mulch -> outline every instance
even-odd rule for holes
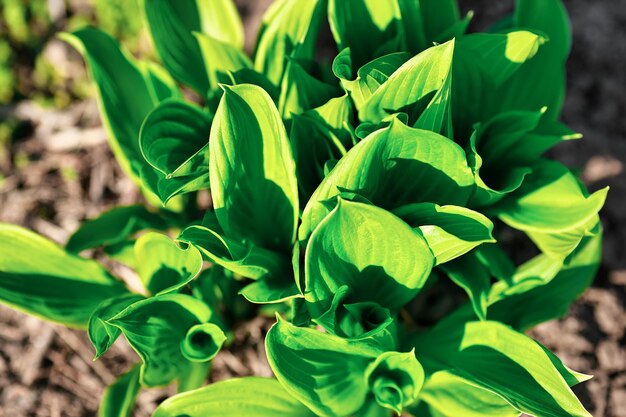
[[[552,155],[571,167],[580,167],[583,180],[593,192],[608,185],[611,189],[606,206],[601,214],[605,230],[604,261],[594,285],[573,306],[565,318],[540,325],[531,331],[531,335],[557,353],[570,368],[593,375],[593,379],[574,389],[595,417],[626,417],[626,211],[624,207],[626,192],[626,98],[626,0],[564,0],[572,16],[574,31],[572,56],[568,64],[568,93],[563,120],[586,138],[560,147]],[[0,109],[0,118],[9,117],[22,120],[22,138],[6,150],[0,149],[0,221],[23,225],[62,243],[81,221],[117,204],[130,204],[140,200],[140,195],[130,181],[124,177],[108,149],[95,104],[88,101],[75,104],[63,111],[42,109],[30,101]],[[66,329],[0,306],[0,417],[95,416],[102,389],[139,359],[130,348],[119,341],[100,361],[92,362],[93,350],[84,332]],[[213,380],[249,375],[270,375],[261,341],[268,325],[267,319],[259,318],[237,328],[235,343],[230,351],[220,353],[214,363]],[[463,10],[475,9],[474,28],[482,28],[496,16],[501,16],[511,9],[513,1],[463,0]],[[148,417],[155,405],[173,393],[171,388],[144,390],[140,396],[136,417]],[[248,19],[247,26],[254,28],[267,0],[257,2],[238,0]],[[61,54],[61,58],[70,61],[76,57]]]

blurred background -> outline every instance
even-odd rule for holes
[[[120,39],[133,54],[150,58],[153,53],[141,16],[140,0],[0,0],[0,221],[21,224],[62,244],[84,219],[93,217],[114,205],[137,203],[142,198],[132,183],[124,177],[109,151],[94,99],[94,89],[88,80],[81,57],[54,36],[60,31],[68,31],[92,23]],[[626,171],[626,0],[564,0],[572,19],[574,33],[573,50],[568,66],[568,93],[563,120],[586,137],[581,141],[571,141],[556,149],[551,155],[576,170],[592,191],[610,185],[611,189],[605,210],[601,213],[605,230],[604,261],[593,287],[581,297],[565,318],[534,328],[531,335],[555,351],[570,368],[596,376],[575,390],[595,417],[626,417]],[[92,362],[93,351],[85,334],[35,319],[0,306],[0,417],[45,416],[95,416],[102,389],[138,359],[129,347],[119,342],[99,362]],[[250,374],[265,375],[269,373],[260,341],[264,323],[260,320],[240,329],[234,350],[217,356],[213,379]],[[471,30],[480,30],[512,10],[514,1],[459,0],[463,11],[475,10]],[[235,0],[244,18],[249,51],[253,46],[262,13],[272,0]],[[171,392],[156,389],[142,393],[136,416],[148,416],[155,405]]]

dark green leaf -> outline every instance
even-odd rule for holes
[[[98,417],[131,417],[135,406],[136,397],[141,387],[139,382],[140,368],[137,364],[128,372],[120,377],[112,384],[105,389],[98,412]]]
[[[126,294],[103,301],[94,311],[89,319],[88,330],[89,337],[96,351],[94,360],[103,355],[113,344],[121,333],[117,327],[110,325],[107,321],[118,314],[127,307],[136,302],[144,298],[141,294]]]

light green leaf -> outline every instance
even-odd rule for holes
[[[190,417],[238,417],[242,416],[257,417],[315,417],[314,413],[294,399],[276,380],[252,377],[236,378],[220,382],[189,392],[179,394],[164,401],[151,417],[178,417],[183,415]]]
[[[262,248],[250,243],[238,242],[223,235],[220,231],[201,226],[190,226],[184,230],[178,238],[179,241],[186,242],[194,245],[210,260],[233,272],[248,278],[256,280],[266,277],[275,277],[290,276],[291,266],[290,258]]]
[[[196,1],[201,19],[203,32],[220,41],[231,45],[239,49],[243,49],[244,45],[244,32],[243,25],[236,6],[233,0],[212,0],[210,1]]]
[[[446,371],[439,371],[432,374],[423,387],[420,398],[439,412],[444,417],[518,417],[519,413],[499,396],[487,390],[472,385],[466,380]]]
[[[330,308],[335,294],[340,287],[347,286],[350,292],[347,298],[352,302],[373,301],[386,308],[397,309],[403,306],[419,292],[429,275],[434,263],[434,258],[424,239],[414,233],[408,225],[385,210],[371,205],[339,199],[337,206],[320,224],[311,236],[305,257],[306,290],[305,294],[312,316],[317,318]]]
[[[196,106],[181,100],[165,100],[149,113],[142,126],[139,139],[140,148],[144,157],[149,164],[168,178],[190,175],[197,175],[208,172],[208,140],[211,123],[211,116]]]
[[[162,88],[156,89],[157,74],[152,71],[143,72],[136,61],[125,52],[113,38],[97,29],[85,28],[70,34],[66,33],[59,36],[82,53],[88,65],[89,72],[97,87],[100,113],[107,131],[111,147],[124,172],[140,185],[149,200],[154,201],[156,189],[146,189],[146,184],[141,181],[142,168],[146,165],[141,153],[138,140],[140,128],[146,116],[163,98],[180,95],[173,85],[167,89],[162,81],[158,83]]]
[[[376,91],[359,111],[359,118],[364,121],[376,122],[381,120],[390,114],[415,106],[425,108],[444,85],[452,68],[452,60],[455,48],[454,40],[441,45],[432,47],[409,60],[390,76],[388,80],[380,87]]]
[[[389,78],[397,70],[411,58],[411,55],[405,52],[401,52],[385,55],[370,62],[358,69],[356,79],[353,79],[353,66],[350,49],[344,49],[335,59],[333,63],[333,71],[340,80],[342,87],[348,92],[355,103],[356,109],[361,110],[370,98]]]
[[[182,294],[165,294],[134,303],[107,322],[120,329],[133,349],[137,352],[143,362],[141,369],[141,383],[146,386],[156,386],[165,385],[183,374],[193,364],[187,359],[190,354],[187,346],[195,347],[195,351],[203,351],[204,357],[193,356],[194,361],[208,361],[217,353],[224,338],[211,326],[208,330],[202,325],[216,319],[208,306],[198,299]]]
[[[369,390],[365,374],[367,368],[381,352],[365,344],[350,341],[309,328],[298,328],[280,319],[270,330],[266,337],[266,350],[270,365],[278,380],[290,394],[320,416],[348,416],[357,411],[364,403]]]
[[[355,65],[359,67],[387,53],[398,52],[405,49],[404,40],[404,28],[401,22],[400,9],[396,0],[356,0],[352,1],[334,0],[329,0],[328,11],[330,27],[339,49],[350,48]]]
[[[88,330],[89,337],[96,351],[94,359],[95,360],[102,356],[113,344],[121,333],[117,327],[110,325],[107,321],[132,304],[144,298],[141,294],[126,294],[103,301],[94,311],[89,319]]]
[[[325,1],[321,0],[276,0],[270,7],[264,16],[257,43],[255,58],[255,68],[260,72],[266,75],[276,86],[280,85],[285,69],[287,58],[295,55],[299,58],[306,59],[314,59],[315,45],[320,25],[324,15]]]
[[[96,262],[78,257],[68,253],[54,243],[26,229],[12,225],[0,223],[0,301],[14,308],[44,319],[60,323],[71,327],[86,328],[91,314],[102,301],[129,292],[122,283],[114,278]]]
[[[338,89],[334,86],[319,80],[310,74],[305,67],[305,63],[294,58],[289,58],[286,67],[281,86],[281,92],[279,100],[279,110],[284,120],[290,120],[293,116],[315,108],[322,105],[335,96],[339,95]]]
[[[465,153],[457,144],[444,137],[432,132],[411,128],[394,119],[389,127],[375,132],[359,143],[346,154],[324,180],[312,196],[303,213],[299,236],[301,241],[306,240],[314,228],[331,210],[324,202],[333,200],[341,191],[349,191],[358,194],[380,207],[391,210],[407,204],[426,202],[444,205],[466,205],[474,185],[473,175],[467,165]]]
[[[303,298],[295,282],[292,278],[292,272],[281,277],[275,277],[275,279],[266,278],[258,280],[248,285],[239,292],[248,300],[253,303],[260,304],[276,303],[286,301],[295,298]]]
[[[217,111],[210,135],[210,163],[211,193],[216,214],[225,236],[241,241],[249,241],[260,247],[291,255],[299,213],[298,194],[295,164],[285,129],[279,114],[269,95],[259,87],[251,85],[225,87],[225,92]]]
[[[578,244],[585,234],[596,225],[598,212],[602,207],[607,196],[608,188],[600,190],[590,196],[583,191],[582,186],[568,169],[558,162],[544,160],[533,166],[533,173],[529,175],[523,185],[499,204],[496,209],[500,219],[513,228],[526,232],[543,252],[556,258],[567,256]]]
[[[452,114],[454,125],[454,130],[456,137],[465,140],[469,138],[476,123],[484,122],[499,113],[511,107],[502,107],[502,96],[508,93],[511,83],[511,78],[527,65],[536,54],[546,39],[539,35],[531,32],[519,30],[503,34],[473,34],[461,37],[458,41],[455,50],[453,68]],[[536,81],[533,77],[531,85],[525,84],[523,88],[534,90]],[[541,105],[527,110],[538,111],[545,105]]]
[[[76,254],[84,250],[104,245],[111,246],[119,244],[125,241],[137,232],[143,230],[149,229],[158,230],[167,230],[169,226],[166,216],[150,211],[146,207],[138,205],[116,207],[103,213],[98,217],[89,220],[83,223],[77,231],[70,237],[66,246],[66,250]]]
[[[196,0],[145,0],[145,12],[155,48],[167,70],[179,81],[188,85],[198,92],[203,97],[207,95],[210,88],[217,86],[210,86],[200,48],[191,32],[202,30],[203,24]]]
[[[420,203],[403,206],[393,210],[394,214],[402,219],[423,236],[435,256],[437,265],[441,264],[465,254],[482,243],[495,242],[492,236],[493,224],[488,218],[477,212],[458,206],[441,206],[431,203]]]
[[[165,235],[157,233],[147,233],[139,238],[135,245],[135,257],[137,261],[137,272],[147,290],[152,294],[172,292],[177,290],[186,285],[200,273],[203,264],[200,252],[193,245],[182,248]]]
[[[551,356],[546,353],[543,347],[528,337],[502,324],[493,321],[469,322],[460,327],[453,321],[449,324],[444,321],[438,326],[419,335],[415,340],[416,354],[430,372],[445,370],[466,380],[473,385],[492,391],[503,398],[519,411],[529,414],[550,417],[570,416],[583,417],[591,416],[580,403],[555,365]]]
[[[229,81],[229,73],[238,71],[242,69],[250,69],[253,65],[249,58],[245,54],[242,50],[232,45],[205,34],[196,32],[194,35],[199,45],[207,71],[208,80],[212,86],[216,86],[220,83],[225,83]],[[203,1],[203,4],[212,2]]]
[[[100,405],[98,413],[98,417],[131,417],[135,406],[135,401],[138,393],[141,388],[139,381],[140,368],[137,364],[128,372],[120,377],[112,384],[105,389]]]
[[[488,314],[490,318],[503,322],[523,331],[543,322],[561,317],[565,315],[573,301],[577,299],[592,282],[598,270],[602,254],[602,234],[598,232],[596,236],[584,238],[580,245],[565,262],[551,258],[545,255],[540,255],[520,267],[514,277],[512,283],[500,282],[493,286],[489,299]]]

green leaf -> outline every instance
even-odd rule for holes
[[[545,255],[540,255],[519,268],[511,283],[499,282],[493,288],[489,298],[490,305],[488,309],[489,317],[510,325],[523,332],[538,324],[564,316],[573,302],[587,289],[595,277],[599,267],[602,256],[602,234],[598,232],[596,236],[586,237],[568,259],[564,265],[561,260],[552,259]]]
[[[445,263],[466,253],[483,243],[495,242],[492,236],[493,224],[488,218],[477,212],[458,206],[441,206],[431,203],[420,203],[403,206],[393,210],[394,214],[402,219],[423,236],[435,256],[437,265]]]
[[[380,207],[391,210],[407,204],[426,202],[444,205],[466,205],[474,185],[472,173],[467,165],[465,153],[457,144],[444,137],[432,132],[411,128],[394,119],[389,127],[375,132],[359,143],[346,154],[324,180],[312,196],[303,213],[299,236],[301,241],[306,240],[314,228],[331,210],[323,202],[333,200],[342,191],[349,191],[358,194]]]
[[[382,354],[372,363],[368,367],[366,371],[366,377],[376,401],[380,406],[395,411],[399,416],[402,412],[403,408],[415,402],[417,399],[424,382],[424,371],[420,363],[416,359],[413,351],[405,353],[391,352],[386,352]]]
[[[230,44],[204,34],[195,32],[194,35],[200,47],[207,71],[208,80],[212,86],[216,86],[220,83],[225,83],[229,81],[229,73],[244,69],[252,68],[253,64],[242,50]],[[206,4],[212,2],[202,2]]]
[[[137,272],[147,290],[152,294],[172,292],[181,288],[197,277],[201,270],[203,263],[201,254],[195,247],[189,246],[182,248],[165,235],[157,233],[147,233],[139,238],[135,245],[135,257],[137,261]]]
[[[113,38],[101,31],[91,28],[85,28],[70,34],[64,33],[59,36],[80,51],[86,60],[90,74],[97,85],[100,113],[107,131],[111,147],[124,172],[140,185],[148,198],[154,200],[155,189],[146,189],[146,184],[141,181],[141,173],[145,163],[140,151],[138,139],[140,128],[147,114],[162,100],[167,97],[174,97],[181,95],[173,84],[167,85],[159,81],[161,88],[157,89],[155,82],[159,79],[154,71],[143,72],[137,62],[125,52]]]
[[[350,289],[347,298],[350,302],[374,301],[384,308],[398,309],[412,299],[423,286],[434,264],[434,258],[424,239],[414,233],[408,225],[385,210],[374,206],[339,199],[337,206],[314,231],[307,247],[305,262],[306,288],[305,294],[313,318],[318,317],[330,308],[335,294],[339,288],[345,285]]]
[[[518,417],[519,413],[502,398],[492,392],[472,385],[466,380],[446,371],[439,371],[430,376],[421,391],[420,398],[440,413],[444,417],[456,417],[460,416],[467,417]]]
[[[251,85],[224,87],[225,92],[217,111],[210,135],[210,161],[211,193],[216,214],[225,236],[241,241],[249,241],[260,247],[291,255],[299,213],[298,194],[295,165],[285,128],[274,104],[268,94],[259,87]]]
[[[249,243],[238,242],[223,235],[220,231],[201,226],[190,226],[184,230],[178,238],[179,241],[186,242],[194,245],[210,260],[239,275],[255,280],[270,277],[291,276],[291,263],[289,258]]]
[[[364,377],[367,366],[374,361],[380,352],[362,343],[353,342],[308,328],[298,328],[280,319],[270,330],[266,337],[266,349],[269,363],[277,378],[288,392],[318,415],[323,416],[350,415],[357,411],[364,403],[369,390],[366,378]]]
[[[350,48],[355,65],[359,67],[387,53],[402,51],[405,47],[403,27],[401,23],[400,8],[395,0],[357,0],[353,1],[329,0],[328,11],[330,27],[339,49]]]
[[[196,0],[145,0],[145,12],[151,35],[157,52],[166,69],[179,81],[190,86],[202,96],[207,96],[209,89],[217,87],[216,85],[211,86],[208,79],[205,65],[200,48],[192,33],[202,31],[204,24]]]
[[[464,326],[453,328],[446,322],[418,336],[415,341],[417,355],[430,372],[445,370],[466,380],[473,385],[492,391],[503,398],[519,411],[529,414],[550,417],[570,416],[591,417],[579,402],[543,347],[528,337],[500,323],[491,321],[465,323]]]
[[[572,173],[559,162],[544,160],[533,166],[533,171],[519,189],[503,200],[496,208],[499,218],[509,226],[525,232],[543,252],[556,258],[564,258],[577,246],[583,237],[596,225],[598,212],[602,208],[609,188],[601,189],[589,197]]]
[[[220,41],[233,46],[239,49],[243,49],[245,39],[243,25],[235,3],[231,0],[212,0],[210,1],[197,1],[198,8],[202,23],[203,32]]]
[[[473,34],[461,37],[458,41],[455,50],[453,68],[452,114],[456,138],[466,140],[470,137],[474,124],[486,121],[497,114],[511,108],[501,105],[503,96],[508,95],[512,77],[519,73],[537,53],[546,40],[543,36],[531,32],[519,30],[504,34]],[[535,90],[535,78],[532,85],[525,84],[523,88]],[[540,110],[544,105],[527,109],[536,111]]]
[[[159,213],[152,212],[143,206],[137,205],[116,207],[103,213],[99,216],[84,222],[76,232],[70,237],[66,246],[67,251],[76,254],[84,250],[101,246],[112,246],[124,242],[133,235],[139,231],[148,229],[159,230],[165,230],[169,228],[168,220]]]
[[[144,157],[149,164],[168,178],[191,175],[198,176],[208,172],[208,140],[211,123],[211,116],[196,106],[181,100],[165,100],[149,113],[142,125],[139,140],[140,147]]]
[[[442,35],[449,29],[455,25],[460,21],[460,12],[457,0],[419,0],[419,7],[421,14],[421,19],[423,23],[424,34],[428,43],[435,41],[439,41]]]
[[[421,9],[421,2],[412,0],[397,0],[400,10],[407,49],[413,56],[424,50],[429,46],[429,42],[427,41]]]
[[[255,68],[260,72],[266,75],[275,86],[280,85],[287,64],[286,59],[295,55],[299,58],[306,59],[314,59],[315,45],[320,25],[324,15],[325,1],[321,0],[276,0],[269,8],[263,18],[262,24],[257,43],[255,58]]]
[[[281,277],[274,277],[275,279],[266,278],[258,280],[248,285],[239,292],[248,300],[253,303],[260,304],[276,303],[286,301],[295,298],[303,298],[295,282],[292,278],[292,272]]]
[[[359,111],[359,118],[364,121],[376,122],[381,120],[390,114],[415,106],[425,108],[444,85],[452,68],[452,60],[455,48],[454,40],[441,45],[432,47],[421,53],[408,61],[395,71],[383,85],[379,87]]]
[[[487,300],[491,282],[489,272],[480,262],[475,253],[469,253],[442,266],[442,268],[454,283],[458,285],[465,290],[469,297],[474,311],[479,319],[485,320],[487,316]]]
[[[240,84],[251,84],[256,85],[264,89],[270,96],[275,103],[278,103],[280,94],[280,89],[271,82],[265,75],[258,72],[253,69],[243,68],[229,74],[233,82],[225,84],[239,85]]]
[[[0,223],[0,301],[14,308],[44,319],[60,323],[71,327],[86,328],[91,314],[102,301],[129,292],[122,283],[114,278],[96,262],[78,257],[68,253],[54,243],[32,232],[17,226]]]
[[[105,389],[100,405],[98,413],[98,417],[131,417],[133,411],[135,407],[135,403],[137,395],[141,387],[139,382],[140,368],[137,364],[128,372],[120,377],[112,384]]]
[[[236,378],[220,382],[189,392],[177,395],[168,399],[159,405],[152,417],[178,417],[182,415],[190,417],[237,417],[241,416],[260,417],[312,417],[316,415],[297,401],[275,380],[255,377],[247,377],[245,378]]]
[[[293,116],[315,108],[322,105],[335,96],[339,95],[338,89],[334,86],[319,80],[309,73],[305,67],[305,63],[294,58],[289,58],[286,67],[281,86],[281,92],[279,100],[279,110],[284,120],[290,120]]]
[[[188,348],[189,344],[204,353],[204,357],[193,356],[194,361],[209,361],[216,353],[224,339],[212,326],[208,329],[201,325],[215,319],[211,310],[205,303],[193,297],[181,294],[165,294],[134,303],[107,322],[120,329],[133,349],[137,352],[143,362],[141,369],[141,384],[147,386],[156,386],[165,385],[183,374],[193,364],[188,359],[192,352]]]
[[[110,325],[107,321],[115,316],[132,304],[144,298],[141,294],[126,294],[103,301],[93,312],[89,320],[88,329],[88,333],[90,340],[95,348],[96,353],[94,359],[95,360],[102,356],[114,343],[121,333],[117,327]]]
[[[333,63],[333,71],[340,80],[341,84],[345,91],[349,92],[358,110],[362,109],[370,98],[389,78],[397,70],[411,58],[411,55],[405,52],[401,52],[385,55],[370,62],[358,69],[356,79],[352,78],[353,66],[350,49],[344,49],[335,59]]]
[[[347,127],[350,123],[352,112],[352,106],[348,94],[342,97],[334,98],[322,106],[315,109],[293,117],[291,126],[290,139],[296,164],[300,199],[301,204],[307,202],[324,177],[324,166],[328,161],[341,158],[346,152],[344,145],[352,139]]]

